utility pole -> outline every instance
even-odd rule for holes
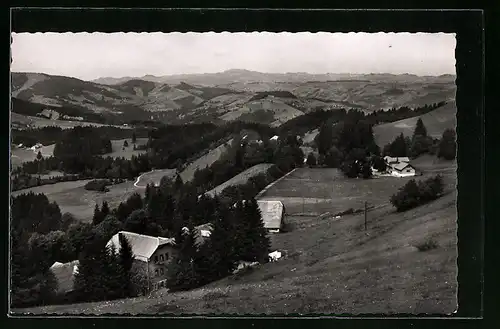
[[[365,200],[364,215],[364,226],[366,232],[367,229],[367,203]]]

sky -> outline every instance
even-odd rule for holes
[[[242,69],[272,73],[302,72],[313,73],[350,73],[354,74],[381,73],[428,75],[455,74],[455,35],[442,33],[277,33],[262,32],[241,33],[206,33],[13,33],[11,48],[12,61],[11,72],[34,72],[75,77],[85,80],[92,80],[101,77],[139,77],[149,74],[157,76],[178,74],[213,73],[233,69]]]

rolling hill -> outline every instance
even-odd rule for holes
[[[12,73],[12,96],[16,99],[41,105],[55,112],[70,108],[74,112],[98,115],[104,121],[114,124],[128,123],[133,120],[151,120],[177,124],[204,122],[222,123],[235,120],[257,122],[277,126],[293,118],[317,109],[356,108],[369,112],[375,110],[403,106],[413,107],[443,101],[453,100],[455,92],[454,76],[422,77],[411,75],[374,74],[368,75],[287,73],[283,74],[265,73],[242,70],[229,70],[222,73],[157,77],[152,76],[123,78],[117,79],[105,78],[92,81],[85,81],[75,78],[35,73]]]
[[[428,135],[434,138],[441,138],[443,132],[447,129],[456,129],[456,118],[457,110],[455,101],[447,104],[423,115],[393,122],[379,125],[373,128],[376,143],[381,147],[393,141],[396,136],[402,133],[406,136],[412,136],[418,118],[421,118],[427,130]]]

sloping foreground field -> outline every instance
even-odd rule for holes
[[[84,187],[89,180],[79,180],[81,181],[62,182],[50,185],[45,185],[12,192],[12,196],[30,192],[39,193],[44,193],[51,202],[55,201],[59,206],[62,213],[68,212],[74,215],[78,219],[85,221],[92,221],[95,204],[98,203],[100,207],[103,201],[107,201],[110,208],[114,208],[118,206],[120,202],[124,201],[135,192],[144,195],[144,188],[134,187],[134,181],[128,181],[119,184],[108,186],[109,192],[104,193],[95,191],[87,191]]]
[[[262,265],[244,276],[228,278],[188,292],[169,293],[165,290],[161,290],[148,297],[103,302],[68,305],[60,305],[14,310],[15,313],[54,314],[113,314],[117,313],[146,314],[275,314],[292,313],[311,314],[410,313],[415,314],[428,313],[449,314],[456,310],[457,304],[456,193],[452,192],[435,201],[403,213],[395,213],[393,207],[385,206],[369,212],[367,233],[363,229],[364,215],[346,216],[339,220],[298,217],[286,218],[295,227],[289,232],[272,235],[272,249],[284,251],[285,257],[281,261]],[[421,253],[415,246],[432,238],[439,244],[437,248]]]
[[[443,132],[447,129],[456,129],[456,117],[457,111],[456,104],[454,101],[418,117],[414,117],[380,125],[373,127],[375,140],[378,146],[382,148],[387,144],[393,141],[395,137],[402,133],[406,136],[411,137],[419,117],[421,118],[427,130],[428,135],[434,138],[441,138]]]
[[[180,174],[181,177],[184,183],[185,182],[191,181],[194,177],[195,170],[201,170],[212,165],[215,162],[220,159],[222,155],[226,152],[232,143],[232,139],[228,141],[211,150],[206,154],[197,159],[186,167]]]
[[[237,175],[223,183],[211,190],[205,193],[208,195],[213,196],[216,194],[219,194],[226,188],[230,186],[245,184],[250,178],[262,173],[265,173],[269,168],[273,166],[273,164],[262,163],[254,166]]]

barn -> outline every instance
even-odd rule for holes
[[[262,218],[264,225],[265,229],[269,232],[274,233],[279,233],[282,229],[284,224],[285,210],[284,206],[282,202],[277,200],[258,200],[258,205],[261,212]]]

